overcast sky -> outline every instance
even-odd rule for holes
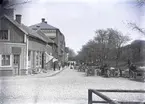
[[[15,14],[22,14],[22,23],[28,26],[41,22],[41,18],[46,18],[47,23],[55,27],[59,28],[61,32],[65,35],[66,43],[67,46],[75,50],[75,52],[79,51],[83,45],[95,36],[95,30],[99,29],[114,28],[120,31],[125,35],[129,35],[133,39],[145,39],[144,36],[133,30],[127,24],[127,23],[132,22],[134,22],[141,26],[143,26],[142,24],[144,23],[143,19],[144,13],[140,13],[140,11],[138,7],[136,7],[136,5],[133,1],[135,0],[93,0],[68,0],[64,1],[60,0],[32,0],[32,2],[30,2],[24,5],[21,5],[17,6]]]

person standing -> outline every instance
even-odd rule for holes
[[[55,72],[56,67],[56,63],[54,61],[53,66]]]
[[[61,65],[60,61],[58,64],[59,69],[60,71]]]

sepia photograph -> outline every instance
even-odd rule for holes
[[[0,104],[145,104],[145,0],[0,0]]]

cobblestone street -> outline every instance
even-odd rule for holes
[[[87,104],[87,100],[88,100],[87,96],[88,92],[87,92],[89,88],[96,89],[144,89],[145,85],[145,83],[140,82],[132,81],[128,79],[120,78],[105,78],[97,76],[93,77],[86,77],[84,73],[80,72],[78,72],[75,70],[67,68],[57,75],[56,76],[39,78],[34,77],[34,78],[26,78],[14,80],[9,78],[10,79],[4,80],[0,80],[1,85],[0,88],[1,89],[0,96],[0,104]],[[131,99],[138,100],[142,100],[144,99],[144,95],[129,95]],[[124,99],[126,95],[125,94],[120,96],[116,94],[110,94],[108,95],[114,98],[112,99]],[[126,100],[130,99],[129,98],[128,96]]]

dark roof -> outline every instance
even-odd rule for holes
[[[37,28],[42,29],[50,29],[55,30],[59,29],[55,27],[48,24],[44,22],[42,22],[31,26],[28,26],[32,29],[39,29]]]
[[[0,17],[1,19],[3,17],[7,19],[8,20],[18,28],[23,32],[26,34],[28,34],[28,32],[23,28],[21,24],[18,23],[14,20],[8,17],[7,15],[4,15]]]
[[[145,44],[145,41],[143,40],[135,40],[130,44],[141,44],[139,45],[144,44]]]
[[[17,23],[16,21],[12,19],[5,15],[3,17],[7,18],[7,19],[17,27],[27,35],[37,38],[47,43],[54,43],[53,40],[52,40],[45,36],[42,32],[40,33],[39,31],[35,31],[26,26],[22,24]]]
[[[136,40],[132,42],[131,45],[132,48],[139,47],[144,48],[145,46],[145,41],[143,40]]]
[[[48,38],[44,33],[39,30],[36,32],[43,37],[43,38],[47,40],[48,43],[55,43],[52,39]]]

